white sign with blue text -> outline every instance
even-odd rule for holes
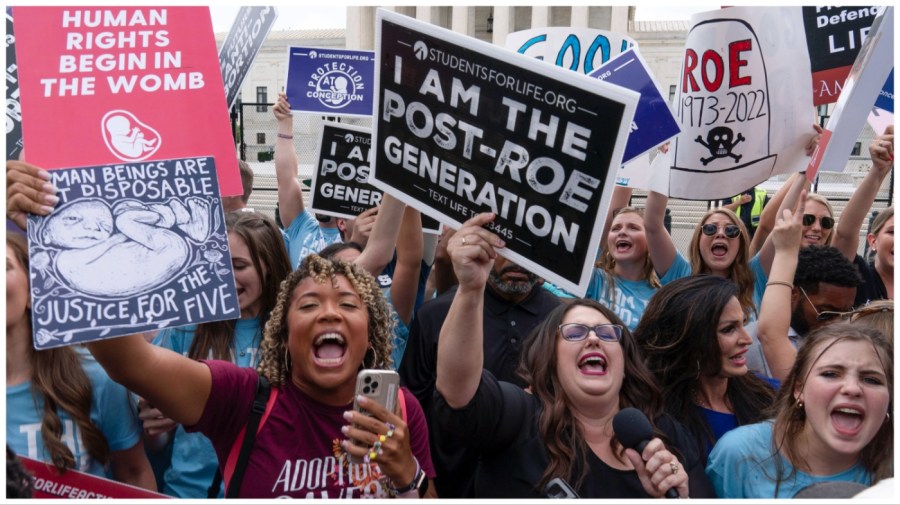
[[[375,57],[373,51],[348,50],[325,48],[295,47],[291,45],[288,49],[288,69],[286,79],[285,92],[293,112],[312,113],[324,115],[361,116],[370,117],[372,113]]]

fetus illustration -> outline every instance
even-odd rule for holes
[[[145,203],[135,200],[123,200],[111,207],[104,200],[89,198],[76,200],[58,209],[45,222],[39,233],[40,242],[49,249],[56,249],[53,263],[60,280],[76,291],[104,298],[120,298],[151,290],[168,282],[188,264],[191,248],[187,240],[202,244],[211,234],[211,207],[209,201],[198,197],[189,197],[183,201],[174,198],[165,203]]]
[[[151,127],[143,123],[132,113],[122,110],[114,110],[107,113],[102,119],[102,131],[106,145],[115,156],[124,161],[138,161],[146,159],[159,149],[162,141],[158,132]]]

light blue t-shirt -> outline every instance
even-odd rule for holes
[[[134,447],[140,440],[142,428],[134,405],[127,390],[122,386],[112,381],[100,366],[83,366],[92,386],[92,396],[90,419],[100,430],[108,442],[110,452],[122,451]],[[17,454],[37,460],[51,461],[50,454],[46,452],[40,432],[44,405],[43,398],[34,399],[31,390],[31,381],[7,387],[6,406],[6,431],[7,443]],[[111,471],[89,456],[83,442],[81,430],[66,412],[59,410],[58,414],[62,422],[62,440],[74,454],[77,470],[101,477],[113,479]]]
[[[298,267],[301,260],[311,253],[315,253],[333,243],[341,241],[340,230],[336,228],[323,228],[315,218],[308,210],[303,210],[284,231],[285,243],[293,269]]]
[[[171,462],[164,475],[164,494],[181,498],[206,498],[208,489],[218,467],[218,459],[210,440],[200,433],[188,433],[179,424],[174,433]],[[242,367],[255,367],[258,361],[258,351],[261,335],[260,322],[259,318],[237,320],[235,338],[236,359],[231,361]],[[197,326],[192,325],[186,327],[162,330],[153,341],[154,345],[169,349],[186,356],[189,351]],[[223,497],[224,486],[220,487],[219,498]]]
[[[804,488],[814,483],[836,481],[856,482],[868,486],[872,479],[868,472],[859,464],[837,474],[826,476],[814,476],[799,470],[789,479],[782,481],[776,494],[776,467],[772,451],[773,421],[768,421],[742,426],[727,432],[717,443],[710,454],[706,469],[706,473],[716,493],[719,498],[753,498],[757,499],[776,498],[790,498]],[[784,476],[790,475],[793,466],[780,453],[776,456],[782,461]]]
[[[615,287],[614,293],[609,292],[608,276],[602,269],[594,268],[585,297],[595,300],[612,309],[632,332],[636,328],[645,309],[650,300],[657,290],[646,279],[634,281],[614,277]],[[560,298],[573,298],[573,295],[551,283],[545,282],[543,287]],[[663,284],[668,281],[672,272],[671,268],[665,278],[661,280]]]
[[[767,276],[764,271],[758,254],[750,260],[749,265],[754,280],[753,302],[757,311],[761,303],[767,281]],[[690,263],[678,252],[675,259],[667,272],[665,277],[661,280],[661,284],[664,285],[671,281],[692,275],[692,271]],[[756,321],[756,313],[751,313],[750,321]]]

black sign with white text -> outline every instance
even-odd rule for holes
[[[585,293],[599,242],[599,236],[638,97],[636,93],[540,62],[505,49],[379,9],[377,22],[379,63],[373,139],[373,183],[421,209],[427,209],[455,227],[480,212],[496,212],[491,229],[508,243],[502,254],[539,275],[575,293]]]
[[[219,51],[219,58],[226,94],[226,103],[230,109],[240,92],[241,86],[258,52],[277,17],[277,8],[270,6],[242,6],[228,34]]]
[[[314,212],[346,218],[354,218],[360,213],[381,203],[382,191],[368,184],[370,159],[371,129],[343,125],[325,121],[322,131],[317,168],[313,177],[310,206]]]

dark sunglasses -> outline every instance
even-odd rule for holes
[[[844,312],[836,311],[819,311],[816,305],[811,301],[803,288],[799,287],[801,292],[807,301],[816,313],[816,321],[829,321],[833,319],[838,318],[845,321],[849,321],[855,311]]]
[[[727,238],[732,239],[737,237],[741,233],[740,228],[736,225],[730,224],[724,226],[724,233]],[[703,225],[701,229],[704,235],[711,236],[715,235],[719,231],[719,226],[713,223],[708,223]]]
[[[820,218],[820,222],[823,229],[832,229],[835,223],[834,219],[832,217],[824,216]],[[816,215],[808,214],[803,214],[802,224],[805,226],[810,226],[814,224],[817,219]]]
[[[601,340],[609,342],[619,342],[622,338],[622,326],[614,324],[599,324],[592,327],[584,324],[576,323],[568,323],[559,326],[559,331],[562,337],[568,341],[580,341],[585,339],[589,335],[590,331],[594,331],[595,335]]]

